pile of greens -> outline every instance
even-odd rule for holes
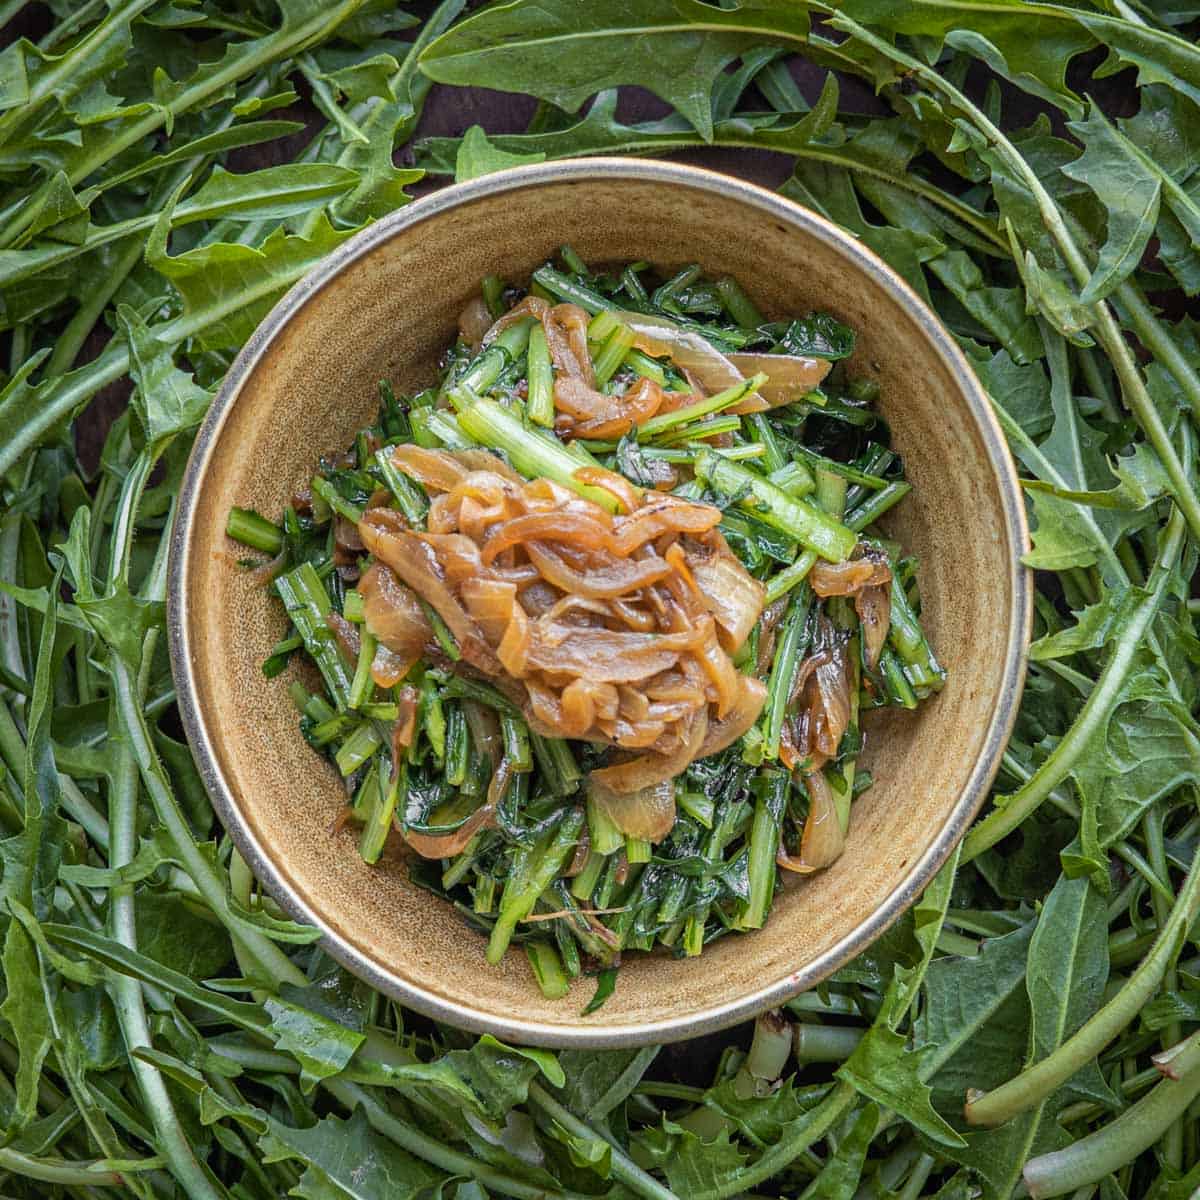
[[[253,568],[270,579],[290,623],[263,666],[272,678],[301,650],[323,683],[318,695],[293,678],[289,688],[304,738],[339,772],[364,861],[409,846],[409,878],[448,900],[487,940],[490,963],[521,941],[543,994],[559,1000],[582,973],[600,976],[590,1013],[610,994],[622,953],[661,946],[691,958],[719,936],[764,926],[786,869],[803,875],[829,866],[843,853],[853,799],[872,784],[857,762],[864,741],[859,712],[878,707],[917,708],[946,678],[921,628],[916,562],[875,526],[912,489],[872,402],[879,385],[829,368],[852,353],[855,333],[825,313],[769,324],[734,279],[708,280],[694,263],[657,282],[646,262],[597,274],[565,246],[561,271],[549,262],[534,271],[527,290],[490,275],[464,312],[481,344],[459,334],[436,386],[399,398],[385,382],[378,416],[342,454],[320,460],[308,486],[275,522],[235,506],[226,521],[230,538],[272,557]],[[471,468],[471,503],[488,509],[486,478],[513,491],[523,478],[550,484],[601,519],[614,520],[596,497],[630,518],[670,494],[680,509],[719,521],[717,539],[687,549],[670,527],[635,550],[670,573],[673,551],[690,565],[654,596],[694,634],[692,603],[719,600],[735,644],[718,643],[708,609],[708,649],[728,666],[711,713],[704,703],[699,749],[669,768],[670,736],[685,740],[694,712],[643,734],[612,678],[650,696],[663,670],[638,669],[633,655],[678,623],[630,633],[629,612],[652,619],[647,587],[624,584],[621,620],[595,595],[582,634],[555,610],[587,597],[521,559],[542,595],[526,600],[478,554],[522,518],[489,517],[486,542],[446,528],[448,491]],[[489,652],[531,621],[565,651],[572,638],[589,638],[591,663],[564,671],[570,685],[609,695],[629,728],[624,740],[563,718],[567,684],[540,682],[543,709]],[[457,557],[469,545],[472,565],[428,578],[383,553],[444,555],[448,533]],[[488,637],[466,584],[501,588],[501,637]],[[600,782],[620,745],[639,747],[614,760],[654,779],[615,792]],[[565,521],[561,533],[544,526],[537,543],[560,564],[581,535]],[[601,417],[577,428],[559,393],[574,382]],[[629,567],[633,557],[602,553],[573,562],[579,576]],[[591,388],[556,319],[565,312],[582,334]],[[413,616],[385,632],[402,608],[396,592],[428,622],[412,642]],[[732,384],[707,394],[686,363]],[[634,345],[643,318],[656,340],[657,357]],[[666,688],[677,706],[684,678],[675,665]],[[724,357],[757,348],[751,360]]]
[[[1194,421],[1200,408],[1200,329],[1188,308],[1200,285],[1200,11],[1191,0],[1040,3],[848,0],[835,10],[791,0],[518,0],[463,18],[464,0],[409,11],[378,0],[5,0],[0,23],[29,32],[0,53],[0,292],[8,366],[0,403],[0,840],[4,994],[0,1004],[0,1189],[13,1197],[84,1197],[122,1188],[144,1198],[647,1197],[1008,1197],[1018,1193],[1184,1200],[1200,1186],[1200,1008],[1197,642],[1190,591],[1200,540]],[[993,804],[909,916],[825,985],[754,1026],[687,1047],[604,1053],[519,1051],[429,1025],[345,976],[263,897],[216,825],[177,727],[162,635],[165,537],[189,440],[235,350],[280,293],[358,227],[406,202],[422,172],[467,177],[519,161],[600,152],[663,153],[709,145],[767,151],[795,160],[784,191],[850,229],[927,296],[977,366],[1026,478],[1040,596],[1028,686]],[[535,94],[540,101],[527,133],[420,142],[413,167],[397,167],[433,80]],[[645,85],[673,108],[663,119],[627,124],[612,88]],[[77,452],[76,435],[113,410],[111,385],[128,378],[133,390],[96,456]],[[795,86],[794,55],[828,75],[814,103]],[[867,116],[840,99],[874,91],[887,110]],[[302,94],[312,129],[280,116]],[[242,170],[250,145],[280,165]]]

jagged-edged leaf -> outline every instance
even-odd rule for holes
[[[513,154],[499,149],[489,141],[481,126],[476,125],[468,129],[459,144],[455,162],[455,181],[461,182],[510,167],[544,161],[545,153]]]
[[[357,1107],[347,1121],[335,1116],[327,1116],[309,1129],[294,1128],[274,1118],[259,1143],[266,1163],[295,1159],[315,1168],[353,1200],[414,1200],[423,1189],[438,1183],[446,1177],[437,1169],[408,1153],[373,1129],[362,1109]]]
[[[1125,280],[1139,264],[1157,224],[1162,193],[1162,180],[1158,170],[1150,169],[1123,136],[1106,118],[1098,107],[1093,105],[1084,120],[1071,122],[1069,127],[1083,143],[1084,153],[1063,168],[1064,174],[1089,186],[1106,210],[1106,236],[1091,277],[1079,296],[1079,303],[1086,305],[1104,298]]]
[[[733,8],[721,8],[695,0],[540,0],[535,5],[519,0],[480,11],[431,44],[421,56],[421,69],[437,82],[532,93],[573,113],[593,94],[620,84],[639,84],[654,92],[684,115],[707,140],[712,137],[711,91],[718,74],[741,53],[765,42],[802,42],[808,31],[807,10],[794,0],[745,0]]]

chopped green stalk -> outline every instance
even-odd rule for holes
[[[750,855],[750,895],[737,919],[738,929],[762,929],[775,894],[776,856],[778,852],[790,778],[785,770],[765,770],[755,784],[757,796],[749,837]]]
[[[904,589],[897,580],[891,588],[890,623],[888,637],[905,665],[907,677],[922,694],[928,689],[939,690],[945,678],[945,673],[936,661]]]
[[[325,746],[342,737],[354,725],[354,718],[347,714],[335,714],[322,719],[309,730],[308,737],[310,744],[319,748]]]
[[[780,598],[805,579],[816,563],[818,556],[814,551],[806,550],[790,565],[770,579],[767,584],[765,602],[769,605]]]
[[[530,318],[515,322],[503,330],[487,348],[482,351],[468,367],[462,376],[454,381],[454,386],[476,394],[486,393],[496,382],[505,369],[525,352],[534,320]]]
[[[782,467],[771,472],[769,478],[772,483],[788,494],[797,497],[804,497],[816,488],[816,478],[804,463],[797,460],[786,464]]]
[[[594,372],[597,387],[601,387],[608,382],[620,367],[628,352],[632,348],[635,336],[632,330],[626,326],[620,325],[606,338],[600,351],[594,358]]]
[[[719,393],[673,411],[653,417],[638,427],[638,439],[647,441],[668,431],[673,430],[735,405],[765,383],[768,378],[764,373],[759,373]]]
[[[441,696],[433,679],[428,673],[421,679],[419,705],[417,717],[417,729],[425,734],[426,739],[438,760],[444,762],[446,745],[446,718]],[[414,739],[409,756],[416,753],[418,740]]]
[[[460,884],[475,867],[479,851],[486,835],[482,830],[473,836],[468,842],[462,853],[452,860],[442,875],[442,886],[448,890]],[[490,901],[489,907],[481,911],[490,911]]]
[[[888,486],[888,481],[881,477],[856,468],[852,465],[827,458],[799,445],[795,449],[795,454],[814,470],[819,469],[841,476],[849,482],[857,484],[862,489],[879,490]]]
[[[501,714],[523,720],[524,718],[518,706],[489,684],[454,674],[446,681],[443,687],[444,696],[450,697],[475,700],[492,708]]]
[[[416,443],[426,448],[437,448],[444,447],[451,450],[461,450],[476,447],[476,442],[465,434],[454,414],[443,410],[428,408],[414,410],[411,417],[414,439]]]
[[[590,899],[607,861],[605,856],[599,853],[593,848],[589,854],[582,870],[571,882],[570,893],[580,900],[586,902]]]
[[[474,912],[481,914],[489,914],[493,911],[495,903],[496,883],[495,878],[489,875],[478,876],[476,882],[472,889]],[[444,881],[444,886],[450,888],[454,883]]]
[[[564,812],[560,820],[535,845],[518,848],[500,900],[498,916],[490,936],[486,954],[488,961],[494,964],[501,959],[519,922],[529,916],[540,895],[560,873],[574,851],[584,820],[583,811],[577,807]]]
[[[310,702],[318,698],[311,695],[299,680],[294,680],[289,684],[288,691],[289,697],[293,705],[302,715],[306,715],[306,711]]]
[[[317,666],[333,700],[340,710],[346,707],[352,678],[326,620],[332,608],[328,594],[311,563],[307,562],[276,579],[274,585],[294,626],[304,641],[306,650]]]
[[[413,528],[419,529],[424,527],[428,504],[427,500],[415,483],[397,468],[392,460],[391,449],[385,447],[376,453],[375,462],[385,484],[397,502],[404,517]]]
[[[556,944],[565,972],[571,979],[578,978],[582,972],[582,965],[578,943],[572,935],[574,929],[564,920],[557,920],[555,924],[555,932]],[[569,891],[566,895],[568,901],[570,901]]]
[[[359,625],[364,621],[363,596],[357,589],[351,589],[345,593],[343,600],[342,615],[346,620]]]
[[[625,364],[639,376],[651,379],[660,385],[665,387],[667,380],[666,374],[661,364],[641,350],[633,349],[628,352],[625,357]]]
[[[705,444],[700,440],[723,434],[735,434],[740,430],[741,418],[730,414],[711,417],[668,432],[660,437],[657,444],[666,447],[682,444],[686,445]]]
[[[736,324],[745,329],[754,329],[763,324],[764,318],[737,281],[731,276],[726,276],[716,281],[715,287],[729,316]]]
[[[880,386],[877,381],[864,378],[857,378],[850,383],[848,390],[853,399],[861,403],[872,404],[878,400],[880,393]]]
[[[855,533],[839,521],[802,499],[790,496],[759,474],[710,450],[698,453],[695,465],[696,475],[721,494],[734,500],[765,523],[785,533],[829,561],[839,562],[849,557],[858,542]]]
[[[672,944],[683,931],[681,922],[676,923],[680,913],[685,908],[692,889],[692,880],[681,874],[676,874],[671,880],[658,907],[654,920],[655,924],[671,926],[667,933],[660,934],[659,940],[668,945]]]
[[[570,979],[564,970],[560,957],[554,946],[541,940],[529,940],[524,946],[534,977],[543,995],[550,1000],[560,999],[567,995],[570,987]]]
[[[703,913],[693,913],[689,915],[685,923],[682,941],[682,948],[686,957],[697,957],[703,950],[705,930],[709,911],[707,907]]]
[[[553,371],[544,329],[539,322],[530,331],[527,355],[527,394],[526,409],[529,419],[539,425],[552,428],[554,423],[555,411],[553,391],[554,382]]]
[[[612,854],[625,845],[624,836],[608,816],[589,795],[586,804],[587,819],[591,848],[595,853],[603,856]]]
[[[614,332],[622,328],[622,323],[614,310],[607,309],[598,313],[589,323],[587,330],[587,337],[590,342],[604,343]]]
[[[494,274],[490,274],[482,280],[481,287],[482,296],[489,313],[493,319],[498,319],[505,311],[503,302],[504,282],[500,277]]]
[[[692,464],[698,451],[708,448],[713,448],[702,442],[689,442],[682,448],[655,446],[644,447],[640,451],[643,458],[660,460],[675,464]],[[765,454],[765,448],[762,443],[749,443],[740,446],[715,448],[718,453],[735,461],[745,461],[761,459]],[[588,445],[592,449],[599,447],[600,442]],[[602,444],[607,448],[615,448],[610,444]]]
[[[783,723],[793,684],[800,666],[802,654],[806,646],[812,597],[811,589],[805,584],[793,592],[776,646],[768,686],[768,696],[766,704],[764,754],[767,759],[778,759]]]
[[[562,739],[544,737],[531,730],[530,738],[533,751],[543,778],[552,794],[569,795],[578,789],[581,773],[568,743]]]
[[[901,480],[889,484],[863,501],[860,505],[847,515],[846,522],[849,528],[857,532],[861,532],[876,521],[886,512],[893,507],[911,491],[911,484]]]
[[[571,273],[578,275],[587,275],[589,272],[586,264],[574,249],[568,244],[564,244],[560,249],[559,253],[564,264]]]
[[[894,650],[889,647],[882,652],[880,659],[880,667],[890,701],[907,709],[915,709],[917,705],[917,698],[905,673],[904,667]]]
[[[856,770],[856,757],[850,754],[840,763],[840,778],[845,786],[841,791],[837,786],[838,779],[831,776],[831,784],[836,808],[843,835],[848,832],[851,803],[853,799]],[[859,730],[861,691],[861,677],[862,667],[860,647],[860,639],[856,633],[851,639],[848,652],[851,673],[849,730]]]
[[[355,792],[350,805],[352,818],[359,822],[365,822],[368,813],[378,793],[378,785],[379,763],[377,759],[364,771]]]
[[[621,275],[622,286],[637,308],[649,307],[649,296],[633,264],[625,267]]]
[[[614,853],[602,858],[604,868],[598,885],[594,892],[594,905],[598,908],[608,908],[617,887],[616,878],[618,874],[625,865],[623,856]],[[593,854],[596,853],[593,842]]]
[[[418,596],[418,602],[431,626],[437,641],[442,650],[451,661],[460,661],[461,653],[454,635],[440,615],[422,597]]]
[[[387,702],[385,703],[364,703],[359,710],[363,716],[382,721],[395,721],[399,714],[399,706],[394,703]]]
[[[572,279],[547,264],[533,272],[532,279],[558,300],[577,305],[592,315],[607,309],[612,309],[618,307],[613,302],[588,286]]]
[[[321,476],[315,476],[311,482],[311,490],[314,496],[319,497],[334,512],[356,524],[362,519],[363,510],[343,498],[337,491],[333,484]]]
[[[346,707],[352,710],[357,710],[372,699],[374,692],[374,683],[371,670],[377,647],[377,640],[364,625],[360,632],[360,649],[355,673],[350,688]]]
[[[785,466],[787,461],[777,436],[766,415],[762,412],[749,414],[744,418],[749,432],[765,446],[764,465],[768,472],[774,472]]]
[[[335,762],[343,777],[350,776],[368,761],[383,744],[374,722],[364,720],[347,738],[335,756]]]
[[[445,781],[451,787],[461,787],[466,778],[470,757],[470,743],[466,720],[460,705],[454,704],[449,707],[446,728],[445,767]]]
[[[627,836],[625,840],[625,846],[626,858],[629,863],[649,863],[653,856],[653,847],[649,840]]]
[[[256,550],[273,556],[278,554],[283,547],[283,534],[280,528],[253,510],[232,507],[227,518],[226,532],[229,537]]]
[[[460,398],[452,393],[451,397],[456,406],[460,403],[459,420],[463,428],[482,444],[505,452],[515,469],[528,478],[546,477],[572,489],[610,511],[616,511],[618,503],[610,492],[576,481],[575,472],[582,466],[581,461],[551,435],[524,423],[517,415],[491,400]]]
[[[677,790],[677,802],[681,810],[691,817],[706,829],[711,829],[713,825],[715,806],[715,801],[710,797],[704,794],[696,792],[690,792],[680,787]]]
[[[500,721],[505,756],[508,760],[513,771],[520,773],[526,773],[533,770],[533,758],[531,750],[529,731],[524,719],[501,712]]]
[[[360,856],[368,863],[377,862],[385,845],[401,795],[407,794],[407,766],[402,762],[395,766],[393,775],[386,788],[381,779],[381,770],[373,771],[374,786],[359,843]]]
[[[848,484],[845,477],[818,467],[815,473],[816,487],[815,501],[825,512],[840,519],[844,513],[846,492]]]
[[[701,274],[701,267],[696,263],[683,268],[656,290],[652,297],[652,302],[655,306],[673,311],[678,311],[678,307],[675,303],[675,296],[680,290],[689,286],[698,280]]]

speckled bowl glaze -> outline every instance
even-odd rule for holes
[[[821,980],[875,939],[913,902],[960,839],[987,793],[1017,709],[1031,615],[1031,584],[1020,560],[1028,535],[1015,470],[984,393],[950,335],[904,282],[848,234],[778,195],[715,173],[655,161],[590,159],[518,168],[445,189],[386,218],[345,243],[278,303],[239,355],[199,434],[183,486],[172,545],[169,599],[172,662],[187,733],[218,813],[255,873],[292,916],[319,926],[327,952],[378,988],[439,1021],[521,1042],[553,1046],[610,1047],[671,1041],[720,1029],[775,1005]],[[890,520],[890,532],[919,556],[925,626],[950,678],[940,696],[914,713],[869,713],[864,761],[877,783],[855,804],[846,852],[830,870],[804,880],[789,880],[763,931],[720,939],[695,960],[632,953],[623,964],[615,993],[593,1016],[579,1015],[592,987],[585,980],[560,1002],[543,999],[519,948],[494,969],[484,962],[484,939],[467,929],[444,901],[411,885],[398,856],[372,868],[360,861],[353,832],[331,832],[346,797],[336,774],[299,736],[285,676],[264,680],[259,665],[286,625],[281,606],[236,563],[244,552],[222,535],[231,504],[276,514],[310,477],[319,454],[341,450],[375,413],[381,377],[410,392],[433,381],[437,356],[455,335],[457,315],[487,273],[522,280],[564,242],[593,262],[645,259],[666,267],[692,262],[736,276],[763,311],[775,317],[826,309],[859,332],[851,372],[879,380],[882,408],[915,489]]]

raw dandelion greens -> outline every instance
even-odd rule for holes
[[[660,946],[689,957],[726,932],[761,928],[784,881],[830,866],[843,851],[853,797],[871,784],[856,762],[866,738],[859,718],[873,706],[914,707],[945,679],[917,619],[916,567],[874,524],[908,489],[867,381],[845,374],[854,334],[822,313],[769,324],[733,279],[708,280],[696,266],[660,277],[643,262],[595,274],[566,246],[561,261],[535,270],[528,291],[489,280],[464,309],[441,379],[416,397],[397,397],[385,382],[378,417],[346,453],[324,461],[278,523],[239,508],[229,512],[228,536],[272,558],[254,569],[270,576],[292,626],[264,666],[271,677],[301,648],[320,671],[323,694],[290,684],[304,735],[342,776],[362,858],[407,852],[413,878],[445,896],[485,936],[490,962],[521,941],[542,992],[557,999],[581,973],[602,979],[590,1012],[603,1001],[623,953]]]
[[[108,1194],[216,1200],[544,1197],[728,1198],[1185,1200],[1200,1187],[1198,740],[1196,414],[1199,410],[1200,14],[1194,2],[801,4],[791,0],[517,0],[503,4],[181,0],[0,4],[0,565],[0,1192],[17,1200],[82,1200]],[[213,818],[178,725],[165,653],[165,547],[190,437],[234,354],[277,297],[347,236],[437,182],[570,155],[677,153],[767,182],[839,224],[886,260],[931,304],[976,366],[1023,473],[1039,596],[1027,687],[991,804],[910,915],[822,986],[747,1027],[674,1047],[595,1053],[521,1051],[420,1020],[342,972],[263,896]],[[845,528],[862,535],[905,491],[859,378],[821,386],[824,417],[883,445],[870,462],[780,425],[782,415],[717,407],[645,439],[595,429],[575,442],[643,493],[695,483],[694,503],[716,503],[730,552],[783,608],[774,639],[805,639],[820,558],[763,517],[817,497],[819,472],[842,472]],[[325,660],[343,702],[303,696],[305,729],[367,785],[354,835],[368,855],[390,853],[385,734],[413,714],[421,761],[405,764],[411,794],[432,754],[452,788],[487,794],[474,738],[578,798],[592,762],[519,724],[494,683],[453,669],[457,641],[434,609],[411,616],[433,630],[445,675],[401,699],[375,692],[354,600],[310,526],[274,513],[235,518],[248,561],[287,555],[291,610],[314,631],[334,609],[361,638],[352,660],[331,638]],[[698,330],[749,380],[761,316],[732,281],[628,266],[600,285],[566,257],[540,270],[541,298],[597,317],[596,391],[642,378],[677,391],[666,353],[624,342]],[[764,701],[758,766],[725,751],[752,780],[740,807],[722,802],[732,783],[697,778],[674,801],[698,832],[693,880],[749,838],[741,922],[770,908],[776,814],[802,800],[767,748],[788,726]],[[379,448],[338,466],[311,504],[348,524],[385,488],[411,528],[426,522],[430,496],[377,451],[388,443],[471,450],[464,413],[436,398],[407,408],[386,400]],[[479,365],[477,417],[509,430],[502,349],[528,364],[524,419],[548,435],[508,465],[530,479],[563,467],[545,332],[534,322]],[[601,907],[595,868],[552,883],[557,907],[516,923],[544,988],[565,993],[587,921],[560,940],[561,913]],[[826,362],[846,349],[841,329],[818,319],[789,325],[785,353]],[[464,333],[472,342],[521,297],[491,278]],[[917,698],[925,652],[904,659],[889,632],[890,685]],[[615,828],[609,857],[656,872],[662,843],[639,865]],[[265,664],[277,677],[304,647],[297,632]],[[542,865],[570,826],[537,831]],[[678,915],[693,895],[673,888],[655,907]],[[777,489],[741,493],[739,466]],[[713,375],[702,387],[711,399],[738,381]],[[496,718],[477,733],[467,702]],[[798,808],[782,847],[795,858]],[[603,971],[597,1001],[620,983]]]

